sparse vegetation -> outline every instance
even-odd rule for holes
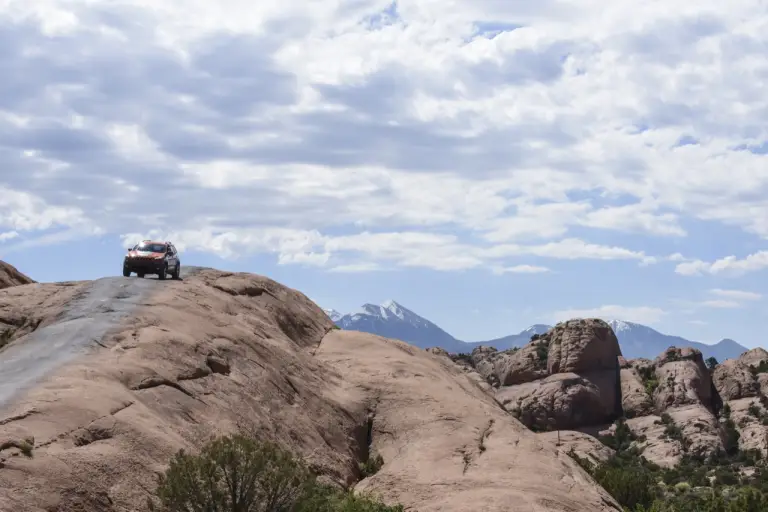
[[[473,368],[476,367],[470,353],[459,353],[451,356],[454,361],[457,362],[461,361]]]
[[[649,462],[631,441],[635,438],[623,420],[618,420],[613,435],[600,439],[606,444],[616,449],[616,455],[606,462],[597,465],[581,458],[572,450],[568,453],[604,488],[620,503],[626,512],[755,512],[768,510],[768,464],[758,450],[738,450],[738,442],[733,453],[718,452],[709,457],[686,453],[676,467],[666,469]],[[661,422],[666,425],[672,436],[677,436],[672,419],[669,415],[663,415]],[[730,410],[724,409],[724,420],[730,421]],[[753,472],[744,472],[743,468],[754,468]]]
[[[750,370],[753,375],[756,375],[762,373],[767,373],[768,371],[768,361],[764,360],[762,360],[757,366],[754,365],[750,365]]]
[[[168,512],[185,512],[198,511],[223,512],[402,512],[403,506],[388,506],[369,496],[360,495],[318,483],[316,477],[302,460],[273,443],[263,442],[241,435],[219,437],[205,445],[198,456],[179,451],[173,458],[168,469],[159,478],[155,499],[148,502],[150,510]]]
[[[649,396],[653,396],[653,394],[659,385],[659,381],[655,373],[655,368],[652,366],[645,366],[637,369],[639,375],[642,381],[645,388],[646,392]]]
[[[4,331],[0,332],[0,349],[7,345],[11,340],[15,331],[13,328],[6,328]]]
[[[710,357],[705,360],[705,363],[708,369],[713,370],[716,368],[719,363],[715,357]]]
[[[375,474],[379,471],[384,464],[383,457],[379,454],[374,453],[369,456],[367,460],[359,465],[360,471],[364,479]]]
[[[618,418],[614,424],[615,428],[613,433],[609,435],[599,436],[598,439],[605,445],[613,449],[619,453],[630,450],[631,446],[634,441],[644,441],[644,439],[637,436],[631,431],[624,418]]]
[[[535,365],[536,369],[543,369],[547,367],[549,351],[549,344],[546,340],[542,340],[537,343],[535,347],[536,354],[535,361]]]

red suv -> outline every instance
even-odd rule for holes
[[[181,265],[177,250],[171,242],[163,242],[148,240],[144,240],[128,250],[123,266],[123,276],[129,277],[133,271],[141,278],[148,274],[157,274],[160,280],[166,279],[166,275],[170,273],[174,280],[180,278]]]

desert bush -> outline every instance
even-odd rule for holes
[[[375,474],[380,470],[384,463],[382,456],[378,454],[372,454],[367,460],[359,465],[360,470],[363,477],[364,478],[371,476]]]
[[[189,454],[182,450],[173,457],[167,470],[159,477],[155,500],[150,501],[150,509],[168,512],[399,512],[403,507],[389,507],[368,496],[359,496],[317,483],[316,477],[304,462],[276,444],[241,435],[234,435],[216,438],[204,446],[198,455]]]

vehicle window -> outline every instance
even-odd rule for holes
[[[141,243],[137,245],[136,251],[145,251],[149,252],[162,253],[166,252],[166,247],[164,244],[150,243]]]

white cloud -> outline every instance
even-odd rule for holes
[[[712,308],[729,309],[737,308],[742,307],[740,303],[734,300],[716,299],[718,300],[706,300],[699,303],[700,306]]]
[[[0,243],[8,241],[18,237],[19,236],[18,232],[14,231],[10,231],[6,232],[0,233]]]
[[[721,289],[717,288],[715,289],[711,289],[710,293],[723,297],[728,298],[735,300],[746,300],[751,301],[760,300],[763,296],[759,293],[749,291],[739,290],[733,290]]]
[[[533,274],[550,272],[550,269],[546,267],[533,265],[524,265],[516,265],[508,267],[495,267],[492,269],[494,273],[499,274],[513,273],[522,274]]]
[[[665,314],[663,310],[655,307],[641,306],[604,305],[596,308],[562,310],[553,312],[550,316],[551,322],[556,322],[563,321],[574,318],[599,318],[608,321],[615,319],[629,321],[642,324],[647,324],[651,325],[659,322]]]
[[[678,264],[675,270],[678,274],[689,276],[707,274],[716,275],[720,274],[732,276],[738,276],[768,268],[768,251],[760,251],[749,255],[742,259],[732,255],[715,261],[711,263],[700,260],[695,260]]]
[[[768,100],[761,85],[767,72],[768,19],[759,0],[625,4],[606,1],[529,2],[400,0],[389,15],[390,1],[280,2],[135,0],[97,5],[91,1],[7,0],[0,14],[0,37],[12,49],[5,60],[15,79],[0,85],[0,128],[6,134],[0,159],[0,227],[31,243],[47,243],[97,232],[147,234],[172,226],[168,234],[188,249],[213,250],[227,259],[254,253],[272,253],[278,263],[309,265],[341,271],[397,266],[429,267],[448,271],[476,268],[539,269],[538,258],[620,260],[647,265],[664,260],[675,262],[677,274],[740,274],[768,267],[765,250],[741,260],[732,256],[710,263],[677,253],[667,257],[646,253],[648,242],[606,242],[616,233],[635,237],[684,238],[698,223],[717,223],[768,239],[766,154]],[[506,23],[521,26],[492,36],[481,32]]]
[[[340,273],[359,273],[377,271],[384,270],[380,265],[373,263],[367,263],[355,263],[340,265],[334,267],[328,270],[331,272]]]

